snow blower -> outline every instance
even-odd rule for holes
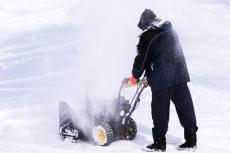
[[[97,145],[106,146],[117,140],[133,140],[136,136],[137,132],[137,128],[136,124],[134,120],[131,116],[138,106],[140,102],[140,97],[143,91],[148,85],[145,77],[140,81],[134,85],[130,83],[129,79],[125,78],[122,82],[119,91],[118,97],[112,101],[114,108],[110,110],[103,110],[99,115],[93,116],[93,121],[92,126],[89,126],[88,132],[82,131],[78,121],[71,108],[64,102],[60,102],[59,107],[59,121],[60,125],[59,129],[59,133],[62,139],[70,138],[74,142],[78,142],[79,140],[83,140],[87,141],[92,142]],[[126,99],[122,94],[123,90],[130,87],[134,87],[135,86],[137,89],[131,100]]]

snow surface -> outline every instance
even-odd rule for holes
[[[77,115],[81,117],[83,122],[88,122],[81,111],[87,108],[85,102],[88,97],[96,110],[116,96],[122,78],[130,75],[137,42],[140,31],[136,26],[141,12],[146,8],[153,9],[159,17],[172,22],[174,27],[178,33],[182,44],[191,76],[190,88],[192,93],[199,127],[198,136],[198,148],[195,152],[208,153],[229,153],[230,137],[230,65],[230,43],[230,2],[226,0],[164,0],[144,0],[140,1],[134,0],[99,0],[95,1],[83,0],[0,0],[0,124],[0,153],[49,153],[102,152],[121,153],[139,153],[141,146],[152,142],[151,134],[152,122],[150,113],[151,93],[149,89],[143,93],[140,106],[133,116],[138,125],[138,135],[134,141],[117,141],[106,147],[94,146],[85,142],[74,144],[67,141],[63,143],[58,134],[58,102],[65,99],[74,109]],[[169,128],[167,135],[167,152],[177,152],[176,147],[183,142],[183,130],[180,125],[173,105],[171,105],[171,112]]]

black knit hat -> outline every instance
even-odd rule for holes
[[[155,13],[151,10],[149,9],[145,9],[140,18],[139,22],[137,26],[141,29],[143,30],[147,29],[148,25],[149,27],[153,21],[156,17]]]

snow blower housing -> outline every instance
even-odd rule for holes
[[[137,84],[133,85],[129,83],[129,79],[125,78],[122,82],[119,92],[118,97],[112,101],[113,103],[114,109],[108,113],[101,113],[94,117],[94,122],[92,127],[88,129],[91,134],[89,135],[80,130],[79,126],[75,122],[77,119],[74,114],[70,107],[64,102],[60,102],[59,108],[60,124],[59,132],[62,139],[70,138],[72,141],[76,142],[79,140],[91,141],[98,145],[104,146],[108,145],[114,141],[119,140],[133,140],[137,133],[137,127],[135,121],[131,117],[132,114],[138,106],[140,101],[140,96],[143,91],[148,85],[148,84],[145,78],[140,81]],[[135,86],[137,89],[132,99],[130,100],[125,99],[125,97],[121,95],[123,89],[133,86]],[[103,111],[104,112],[107,110]]]

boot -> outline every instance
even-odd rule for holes
[[[188,129],[190,130],[185,130],[184,133],[184,137],[186,141],[186,142],[180,145],[178,149],[181,150],[186,150],[195,149],[197,144],[197,140],[196,131],[198,130],[194,129]]]
[[[149,145],[144,148],[144,150],[150,152],[156,151],[160,152],[158,151],[164,152],[166,149],[166,141],[165,137],[161,137],[163,138],[154,138],[154,143]]]

